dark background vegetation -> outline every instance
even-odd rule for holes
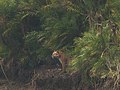
[[[13,77],[20,73],[24,70],[33,69],[38,67],[43,64],[48,66],[54,64],[51,59],[51,55],[54,50],[61,50],[71,56],[73,60],[70,64],[70,68],[71,72],[80,71],[81,77],[81,83],[90,86],[96,86],[102,82],[110,83],[106,79],[112,79],[112,88],[118,88],[120,84],[120,33],[119,29],[120,19],[120,6],[119,8],[120,0],[0,0],[0,58],[4,58],[5,68],[9,71],[8,75],[16,71],[20,71],[16,74],[12,75]],[[23,76],[26,74],[24,72]]]

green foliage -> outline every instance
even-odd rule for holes
[[[34,67],[38,64],[42,62],[40,61],[45,61],[48,56],[49,53],[50,55],[50,50],[42,46],[42,39],[45,39],[41,36],[41,32],[32,31],[32,32],[27,33],[27,34],[24,39],[25,41],[25,42],[24,46],[25,44],[24,48],[26,51],[25,56],[23,55],[21,59],[21,62],[29,67]]]
[[[119,32],[116,36],[114,35],[113,34],[107,24],[104,25],[106,26],[103,26],[102,32],[99,36],[94,30],[88,31],[90,32],[85,32],[82,38],[76,38],[75,40],[75,44],[76,44],[74,53],[75,55],[74,59],[72,63],[74,69],[79,70],[82,72],[82,76],[83,81],[87,81],[83,79],[87,79],[88,81],[88,77],[93,77],[98,76],[102,78],[111,77],[117,77],[118,73],[117,67],[118,65],[119,67],[120,63],[115,63],[120,61],[120,54],[119,56],[120,50],[120,46],[119,48],[120,43],[120,39]],[[115,38],[116,37],[118,38]]]
[[[18,61],[26,67],[34,67],[43,61],[47,62],[51,55],[51,51],[60,49],[64,49],[65,51],[69,48],[74,58],[72,64],[74,69],[82,71],[82,82],[90,81],[91,77],[98,77],[102,78],[109,77],[115,78],[115,84],[119,82],[119,68],[120,62],[119,58],[120,50],[119,46],[120,40],[119,26],[120,22],[120,9],[119,4],[120,4],[119,0],[60,0],[5,0],[0,0],[0,57],[3,57],[9,60],[13,59]],[[116,28],[115,31],[116,34],[114,34],[113,28]]]
[[[0,44],[0,57],[5,58],[5,60],[8,56],[8,49],[4,46],[2,45],[4,44]]]
[[[1,0],[0,3],[0,16],[8,17],[6,18],[9,19],[10,19],[14,17],[16,9],[16,5],[15,0]]]
[[[61,3],[56,0],[54,1],[55,0],[51,1],[51,3],[43,8],[44,14],[44,18],[43,22],[44,21],[43,25],[42,25],[44,30],[46,30],[43,32],[47,33],[45,35],[47,39],[46,43],[44,44],[47,46],[51,48],[52,49],[60,49],[66,46],[68,46],[72,45],[74,37],[79,36],[83,30],[80,30],[79,25],[80,23],[77,22],[78,18],[82,23],[82,19],[80,17],[79,19],[79,14],[77,14],[77,13],[73,11],[69,11],[67,7],[68,6],[64,6],[65,3]]]

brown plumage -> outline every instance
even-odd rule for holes
[[[60,62],[62,65],[62,71],[65,72],[66,72],[66,68],[68,64],[69,58],[68,58],[64,55],[65,54],[59,51],[54,51],[52,54],[52,58],[58,58]]]

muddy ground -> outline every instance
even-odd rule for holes
[[[4,76],[4,74],[0,79],[0,90],[113,90],[113,87],[109,87],[112,86],[112,80],[110,80],[109,79],[109,83],[105,82],[103,82],[102,86],[97,87],[89,86],[88,86],[84,84],[82,84],[81,80],[81,76],[80,72],[65,73],[61,73],[61,69],[57,68],[49,68],[44,66],[33,70],[25,70],[14,68],[14,74],[11,70],[11,74],[10,72],[7,73],[6,71],[7,78],[8,76],[9,82]],[[120,90],[119,88],[115,90]],[[111,81],[111,84],[110,82]]]
[[[1,77],[0,82],[0,90],[78,90],[74,88],[78,88],[78,84],[80,80],[80,76],[77,76],[77,78],[72,78],[70,77],[74,77],[77,75],[73,76],[75,74],[67,73],[61,73],[61,69],[59,68],[48,68],[47,66],[47,68],[43,66],[43,67],[32,70],[28,71],[30,70],[21,70],[20,68],[20,70],[16,68],[17,69],[16,71],[14,67],[14,71],[12,71],[6,72],[6,74],[8,78],[8,81],[4,76],[4,75]],[[14,72],[17,71],[17,73]],[[76,83],[74,81],[75,79]],[[76,87],[73,87],[74,86]]]

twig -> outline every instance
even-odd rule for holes
[[[3,60],[0,56],[0,65],[2,72],[4,75],[6,79],[9,84],[10,86],[11,84],[6,74],[2,64],[3,64]]]
[[[6,74],[2,65],[1,63],[0,67],[1,65],[1,69],[5,77],[9,84],[10,86],[11,84]]]

